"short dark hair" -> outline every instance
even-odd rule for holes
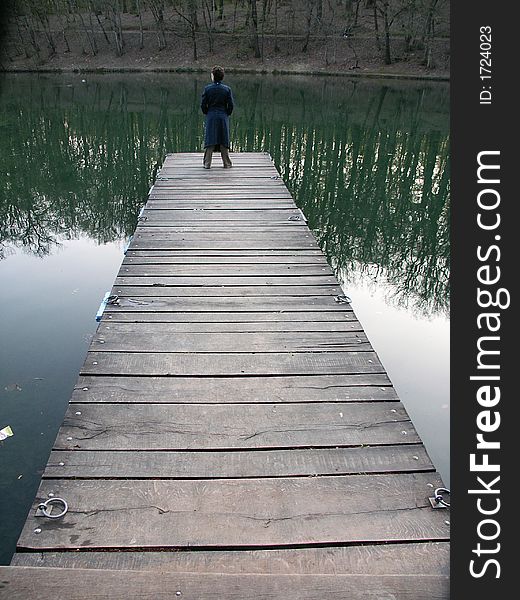
[[[215,81],[222,81],[224,77],[224,71],[223,67],[219,66],[214,66],[211,72],[213,76]]]

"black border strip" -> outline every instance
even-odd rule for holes
[[[512,542],[514,521],[507,516],[508,504],[512,504],[511,483],[517,477],[507,460],[515,461],[516,447],[511,444],[512,408],[519,394],[513,392],[513,363],[516,353],[512,347],[514,336],[514,294],[507,309],[507,292],[498,296],[500,288],[511,293],[515,271],[515,221],[513,209],[519,197],[511,190],[516,153],[507,142],[514,141],[513,129],[518,120],[513,89],[517,77],[515,20],[505,3],[478,0],[468,3],[452,0],[452,84],[451,88],[452,174],[452,342],[451,365],[452,424],[451,439],[452,474],[452,598],[470,597],[474,600],[510,597],[506,590],[512,582]],[[485,439],[500,442],[500,450],[477,450],[478,414],[487,410],[489,423],[495,423],[499,412],[500,424],[496,431],[484,433]],[[477,398],[478,390],[485,385],[500,386],[501,400],[495,407],[481,406]],[[471,472],[470,457],[474,453],[476,463],[483,463],[486,452],[490,463],[500,465],[500,472]],[[486,293],[478,303],[478,288],[487,291],[504,306],[484,308]],[[498,350],[499,354],[481,356],[481,363],[499,365],[496,369],[478,368],[479,338],[481,349]],[[495,326],[500,322],[500,328],[492,333],[484,320],[478,321],[479,315],[492,312],[499,315],[491,320]],[[478,157],[481,152],[501,153],[480,155],[481,162],[498,166],[496,170],[485,169],[480,172],[482,181],[478,181]],[[482,190],[489,190],[480,196],[482,203],[490,205],[493,198],[500,199],[496,209],[479,209],[478,198]],[[478,280],[479,267],[487,267],[480,271],[481,278],[495,278],[500,267],[500,280],[493,284],[484,284]],[[480,477],[493,489],[493,493],[469,493],[469,490],[484,490],[476,477]],[[487,231],[478,225],[479,212],[482,223],[493,224],[500,213],[500,225]],[[470,380],[474,376],[499,375],[498,381]],[[501,503],[496,515],[484,515],[479,509],[479,497],[481,509],[491,511]],[[492,78],[480,77],[487,75],[488,59]],[[500,476],[500,482],[490,485],[495,476]],[[497,339],[482,340],[482,336],[496,336]],[[475,575],[470,573],[472,559]]]

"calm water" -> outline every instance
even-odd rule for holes
[[[206,78],[180,75],[62,76],[12,75],[1,79],[0,123],[0,429],[10,424],[15,435],[0,443],[0,491],[3,502],[0,530],[0,563],[9,561],[96,325],[94,316],[104,292],[109,290],[120,265],[125,238],[133,232],[138,214],[165,153],[201,149],[202,131],[199,97]],[[269,151],[319,240],[413,420],[445,482],[449,484],[449,353],[448,299],[449,255],[449,176],[448,87],[442,84],[380,82],[329,78],[229,76],[238,103],[231,125],[235,151]]]

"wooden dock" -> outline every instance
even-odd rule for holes
[[[84,598],[220,598],[253,599],[380,598],[413,599],[448,598],[449,510],[433,509],[428,499],[442,484],[407,413],[349,303],[341,302],[343,291],[267,153],[232,154],[234,169],[224,170],[216,156],[211,171],[201,169],[201,153],[168,154],[153,187],[111,293],[119,299],[107,305],[84,364],[10,567],[1,568],[0,596],[11,599]],[[68,514],[56,520],[37,515],[38,504],[55,496],[67,500]]]

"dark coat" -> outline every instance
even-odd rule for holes
[[[202,112],[206,115],[205,124],[205,128],[204,147],[216,145],[222,145],[229,149],[230,145],[229,124],[229,116],[233,112],[234,104],[231,88],[220,82],[210,84],[206,86],[202,95],[201,106]]]

